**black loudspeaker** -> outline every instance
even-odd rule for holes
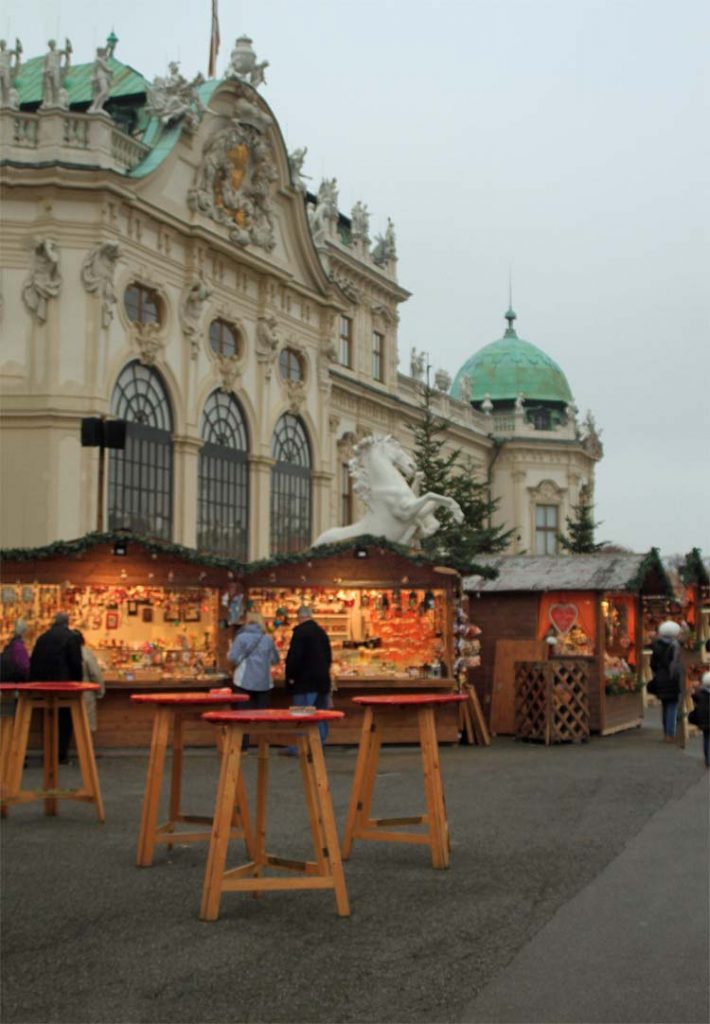
[[[87,447],[101,446],[103,442],[103,421],[99,418],[83,418],[81,421],[81,445]]]
[[[103,422],[103,443],[106,448],[117,449],[124,449],[126,441],[126,421],[122,420],[107,420]]]

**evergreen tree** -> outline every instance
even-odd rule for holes
[[[506,547],[514,531],[492,525],[492,518],[498,502],[491,501],[487,484],[476,479],[472,459],[465,459],[460,449],[445,451],[444,438],[448,423],[433,412],[433,400],[436,393],[429,385],[428,381],[422,385],[421,421],[413,427],[414,439],[414,458],[418,470],[422,475],[420,494],[430,491],[450,497],[457,501],[464,515],[463,523],[457,524],[448,510],[439,507],[434,514],[441,525],[434,535],[422,541],[422,549],[462,565],[473,563],[478,554],[499,552]]]
[[[571,553],[593,553],[601,550],[604,546],[604,542],[595,543],[594,538],[595,529],[602,523],[593,521],[593,504],[589,503],[587,489],[582,487],[579,504],[572,507],[572,516],[566,517],[568,534],[559,534],[559,542],[565,550]]]

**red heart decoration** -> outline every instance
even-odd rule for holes
[[[566,634],[576,622],[578,617],[578,609],[576,605],[569,603],[565,604],[555,604],[550,607],[549,614],[550,620],[557,631],[561,634]]]

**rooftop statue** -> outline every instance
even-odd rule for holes
[[[108,63],[108,47],[97,47],[96,52],[96,58],[92,70],[91,82],[92,90],[92,102],[87,112],[92,113],[102,112],[105,104],[109,98],[112,84],[113,72]]]
[[[289,156],[289,163],[291,174],[291,179],[294,186],[305,193],[307,189],[306,181],[311,177],[303,173],[303,167],[307,151],[307,147],[303,147],[294,150]]]
[[[169,74],[165,77],[156,77],[148,92],[146,108],[149,113],[159,118],[164,127],[184,118],[187,125],[191,130],[196,129],[206,109],[199,95],[198,88],[204,81],[203,75],[199,72],[190,83],[179,71],[179,62],[169,62]]]
[[[338,218],[338,202],[337,179],[323,179],[318,191],[318,203],[316,207],[308,205],[308,217],[314,242],[318,246],[324,244],[326,238],[335,235]]]
[[[431,492],[419,495],[422,478],[412,459],[395,438],[372,436],[364,439],[354,448],[353,457],[348,464],[350,473],[354,481],[354,491],[367,508],[366,514],[352,525],[328,529],[315,540],[313,547],[335,543],[367,535],[384,538],[394,543],[405,545],[413,545],[437,532],[440,524],[433,513],[438,508],[447,508],[457,523],[463,522],[463,513],[454,499]]]
[[[396,260],[396,242],[393,221],[388,218],[387,228],[384,235],[377,235],[372,254],[373,261],[378,265],[385,266],[391,261]]]
[[[440,368],[435,373],[435,384],[438,390],[444,392],[448,392],[452,381],[451,375],[444,369]]]
[[[43,62],[43,96],[40,110],[53,108],[68,109],[68,93],[64,86],[64,82],[71,66],[71,55],[73,51],[71,42],[67,37],[64,49],[57,49],[56,41],[52,38],[48,42],[48,49]]]
[[[19,94],[14,84],[21,65],[22,46],[20,40],[16,39],[15,50],[8,50],[6,41],[0,38],[0,107],[17,110],[19,106]]]
[[[361,240],[369,244],[369,214],[367,206],[359,200],[353,207],[351,213],[351,235],[354,240]]]
[[[246,35],[238,38],[230,55],[230,61],[225,74],[225,79],[235,78],[241,81],[245,81],[255,88],[266,82],[264,73],[269,64],[268,60],[258,63],[252,45],[252,40]]]
[[[419,381],[423,380],[425,371],[426,355],[423,351],[419,352],[413,347],[410,354],[410,374],[415,380]]]

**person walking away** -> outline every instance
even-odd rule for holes
[[[75,632],[69,628],[69,615],[65,612],[60,612],[55,615],[53,626],[39,636],[33,648],[30,660],[30,680],[40,682],[81,682],[83,678],[83,668],[80,642]],[[70,708],[60,708],[58,715],[58,752],[60,764],[67,764],[69,746],[72,736],[72,723]]]
[[[691,693],[694,706],[688,717],[689,722],[703,731],[703,744],[704,760],[706,768],[710,768],[710,671],[703,674],[700,685]]]
[[[327,633],[313,618],[312,610],[306,606],[301,606],[297,613],[298,623],[293,631],[285,666],[286,670],[286,685],[295,706],[313,706],[319,709],[326,709],[332,706],[330,669],[332,662],[331,646]],[[327,722],[319,722],[319,730],[322,744],[325,744],[328,732]]]
[[[684,683],[684,676],[681,651],[678,639],[681,629],[678,623],[669,620],[662,623],[659,627],[657,636],[652,643],[652,652],[650,665],[653,675],[649,689],[661,702],[661,715],[664,738],[665,742],[674,742],[679,700],[683,693]]]
[[[93,691],[84,693],[83,697],[92,734],[97,728],[97,698],[103,698],[105,694],[105,684],[102,671],[95,655],[86,645],[84,637],[80,630],[75,630],[76,635],[79,639],[81,650],[83,681],[97,684],[100,688],[97,694]]]
[[[248,696],[248,702],[244,702],[239,705],[239,709],[265,709],[269,707],[273,685],[271,667],[279,663],[279,655],[272,638],[265,631],[263,616],[258,611],[249,611],[246,616],[245,625],[235,637],[228,654],[228,660],[235,665],[233,684],[235,691]],[[242,750],[248,749],[249,737],[245,734],[242,741]]]

